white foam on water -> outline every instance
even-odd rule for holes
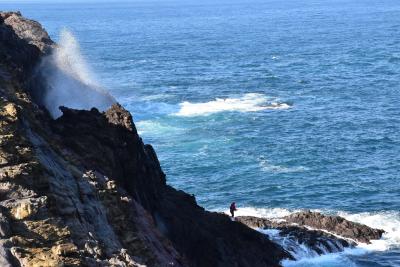
[[[339,211],[324,211],[328,214],[341,216],[351,221],[361,223],[373,228],[383,229],[385,232],[380,240],[372,240],[370,244],[359,243],[355,248],[345,248],[342,252],[330,253],[319,255],[311,249],[303,245],[299,244],[292,239],[279,235],[279,230],[273,229],[260,229],[259,231],[267,235],[274,241],[286,248],[296,260],[284,260],[282,263],[284,267],[323,266],[335,267],[342,266],[357,266],[355,262],[351,260],[348,256],[362,256],[372,252],[380,252],[400,248],[400,212],[396,211],[373,212],[355,213],[351,213]],[[243,207],[238,206],[238,210],[235,213],[236,216],[251,216],[271,219],[276,220],[301,210],[292,210],[281,208],[265,208]],[[229,214],[229,210],[224,210],[224,213]],[[325,213],[319,210],[312,210],[315,211]]]
[[[282,217],[287,216],[294,212],[299,212],[300,210],[291,211],[287,209],[281,208],[264,208],[244,207],[238,207],[238,210],[235,212],[235,216],[251,216],[261,218],[273,219],[277,219]],[[229,215],[230,214],[229,209],[225,209],[227,210],[223,210],[224,213]]]
[[[270,239],[276,243],[280,244],[283,247],[288,250],[295,259],[299,259],[317,257],[318,255],[314,250],[310,249],[306,246],[303,244],[299,244],[295,239],[280,235],[280,231],[276,229],[259,229],[258,231],[267,235]]]
[[[307,167],[301,166],[288,167],[277,165],[270,163],[270,161],[263,159],[259,159],[259,165],[262,171],[266,172],[279,173],[288,173],[301,172],[309,170]]]
[[[52,54],[44,59],[40,67],[40,72],[45,78],[48,84],[48,88],[44,96],[43,102],[53,117],[57,117],[61,115],[59,107],[64,106],[77,109],[89,109],[95,107],[101,110],[105,110],[115,102],[115,99],[103,88],[96,81],[93,74],[88,66],[81,53],[78,41],[70,31],[63,29],[60,33],[60,38],[58,46],[54,50]]]
[[[345,257],[346,256],[342,253],[329,253],[331,254],[326,254],[318,256],[312,257],[305,257],[299,260],[294,261],[290,260],[286,260],[282,261],[282,265],[285,267],[323,267],[321,266],[328,267],[356,267],[357,265],[349,259]]]
[[[385,232],[380,240],[372,240],[370,244],[359,244],[359,247],[371,251],[385,251],[394,248],[400,248],[400,212],[396,211],[388,211],[386,212],[381,212],[371,213],[367,212],[363,213],[352,214],[345,212],[339,212],[336,214],[343,217],[348,220],[364,224],[370,227],[379,229],[383,229]]]
[[[186,101],[179,104],[180,110],[173,115],[180,116],[201,116],[208,115],[221,112],[255,112],[264,110],[275,109],[286,109],[290,108],[290,105],[286,103],[281,103],[276,100],[272,100],[263,94],[253,93],[248,93],[240,97],[234,98],[217,98],[211,101],[202,103],[193,103]]]
[[[138,134],[143,135],[141,134],[156,135],[162,135],[166,134],[175,133],[182,131],[183,129],[165,124],[161,122],[150,120],[144,120],[136,122],[136,127],[138,131]]]

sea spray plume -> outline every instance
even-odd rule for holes
[[[42,102],[46,107],[54,118],[61,116],[60,106],[64,106],[77,109],[89,109],[95,107],[101,110],[105,110],[116,101],[113,97],[96,82],[80,51],[79,43],[71,32],[64,28],[60,33],[60,38],[58,46],[54,50],[52,54],[44,58],[39,70],[46,83],[46,90],[43,96]]]
[[[91,76],[93,76],[82,56],[81,53],[79,44],[74,35],[68,30],[64,28],[60,33],[59,47],[53,57],[57,66],[64,72],[88,85],[96,85],[96,83]]]

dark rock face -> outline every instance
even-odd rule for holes
[[[49,53],[56,44],[52,41],[47,33],[38,22],[31,20],[25,18],[21,16],[21,13],[17,12],[4,12],[0,14],[4,24],[5,24],[12,28],[14,33],[19,37],[19,39],[23,40],[29,44],[34,46],[38,48],[43,54]]]
[[[115,104],[109,110],[104,113],[100,113],[96,108],[89,111],[79,110],[74,110],[63,107],[60,108],[63,114],[59,119],[55,120],[52,126],[61,147],[69,148],[70,154],[70,159],[74,160],[75,164],[81,164],[84,168],[89,169],[101,170],[106,175],[113,178],[147,209],[153,210],[160,195],[160,191],[165,184],[165,176],[156,161],[154,163],[148,152],[151,149],[145,147],[137,133],[132,121],[131,115],[119,105]],[[71,155],[75,155],[74,159]]]
[[[322,231],[314,230],[310,230],[304,227],[292,226],[281,226],[276,228],[276,229],[280,230],[279,234],[284,237],[294,240],[301,245],[304,244],[308,248],[320,255],[328,253],[332,253],[341,251],[345,248],[349,247],[353,247],[356,245],[354,242],[343,239],[327,233]]]
[[[261,235],[255,231],[251,231],[244,225],[232,222],[228,216],[217,213],[212,213],[205,211],[195,203],[194,198],[181,191],[177,191],[171,187],[167,187],[159,209],[155,213],[158,224],[163,226],[164,232],[180,251],[194,262],[194,266],[278,266],[280,259],[287,258],[291,258],[289,254],[277,245],[269,240],[265,235]]]
[[[39,59],[41,53],[39,48],[29,43],[25,40],[20,38],[16,33],[12,27],[12,26],[6,23],[9,19],[19,15],[16,13],[0,13],[0,57],[3,64],[8,66],[6,68],[13,68],[14,74],[23,78],[27,78],[35,65]]]
[[[143,143],[137,132],[130,113],[117,103],[103,113],[94,108],[87,110],[75,110],[60,106],[63,115],[56,120],[52,119],[48,111],[39,106],[43,92],[41,77],[36,75],[34,70],[44,56],[49,54],[55,46],[39,23],[24,18],[18,13],[0,13],[0,206],[0,265],[7,266],[197,266],[280,266],[280,260],[293,257],[278,244],[273,242],[265,235],[246,226],[279,229],[281,235],[295,239],[321,253],[353,245],[353,243],[318,230],[308,230],[305,226],[322,229],[363,242],[380,237],[383,231],[352,223],[338,217],[332,217],[314,213],[301,213],[285,217],[286,223],[277,223],[262,219],[250,217],[237,218],[242,223],[232,222],[227,215],[207,211],[197,205],[195,198],[166,184],[166,178],[153,148]],[[33,80],[37,86],[31,87]]]
[[[54,121],[47,111],[39,105],[41,92],[41,81],[37,79],[37,86],[30,87],[32,79],[36,79],[34,69],[54,45],[38,23],[25,19],[17,13],[0,13],[0,182],[1,186],[0,211],[0,231],[4,238],[0,244],[0,261],[2,266],[211,266],[279,266],[282,259],[291,257],[289,253],[262,234],[242,224],[232,222],[227,215],[208,212],[196,204],[194,197],[167,185],[154,149],[149,145],[144,145],[135,128],[131,115],[117,103],[103,114],[94,108],[90,110],[73,110],[61,106],[62,116]]]
[[[73,159],[77,164],[84,163],[88,169],[95,169],[116,180],[124,188],[144,207],[152,213],[159,229],[189,261],[192,266],[278,266],[281,259],[290,257],[282,248],[272,242],[265,236],[241,224],[231,222],[228,216],[216,213],[209,213],[196,204],[194,197],[166,185],[165,176],[162,171],[155,153],[151,146],[143,144],[136,131],[130,115],[119,105],[114,105],[103,114],[94,109],[87,111],[80,111],[62,108],[63,115],[53,123],[52,127],[63,147],[67,147],[78,157]]]
[[[44,94],[45,83],[41,79],[35,69],[43,57],[50,54],[52,50],[56,45],[50,38],[47,33],[38,22],[24,18],[19,12],[0,12],[0,64],[3,68],[8,70],[11,75],[20,82],[25,91],[29,93],[34,100],[39,103],[41,98]]]

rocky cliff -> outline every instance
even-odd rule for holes
[[[47,109],[43,107],[43,97],[49,88],[45,78],[37,69],[48,62],[43,59],[52,54],[57,47],[39,23],[23,18],[19,12],[0,12],[0,266],[279,266],[282,259],[293,259],[292,254],[267,236],[251,228],[272,228],[280,230],[282,235],[287,235],[316,248],[329,247],[334,240],[339,250],[356,243],[320,231],[326,230],[363,243],[380,237],[383,232],[343,220],[314,213],[297,214],[286,218],[287,223],[276,223],[264,219],[249,217],[239,218],[239,222],[233,222],[227,215],[206,211],[197,204],[195,198],[166,184],[166,179],[153,148],[143,143],[137,132],[131,114],[116,103],[103,113],[95,108],[89,110],[76,110],[60,106],[61,116],[54,120]],[[306,227],[312,227],[320,230],[310,230]]]
[[[209,212],[198,206],[194,197],[167,185],[165,175],[161,169],[154,149],[149,145],[145,145],[138,135],[130,114],[116,103],[108,111],[100,112],[94,108],[90,110],[73,110],[61,106],[62,116],[55,121],[41,105],[40,98],[46,90],[46,83],[36,71],[44,56],[49,55],[56,46],[39,23],[23,18],[20,13],[4,12],[0,14],[0,220],[0,266],[237,266],[278,266],[281,259],[291,257],[283,248],[272,242],[264,235],[239,223],[233,223],[226,215]]]

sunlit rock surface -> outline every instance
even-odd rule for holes
[[[54,120],[42,105],[41,97],[47,85],[35,71],[44,56],[50,55],[56,46],[38,23],[24,18],[18,13],[0,13],[0,242],[0,266],[262,266],[279,266],[282,259],[291,258],[290,254],[279,245],[269,240],[267,236],[242,224],[233,222],[226,215],[205,211],[192,196],[168,186],[154,150],[150,145],[145,145],[137,133],[131,115],[117,103],[103,113],[95,108],[89,110],[74,110],[67,107],[60,107],[62,116]]]

